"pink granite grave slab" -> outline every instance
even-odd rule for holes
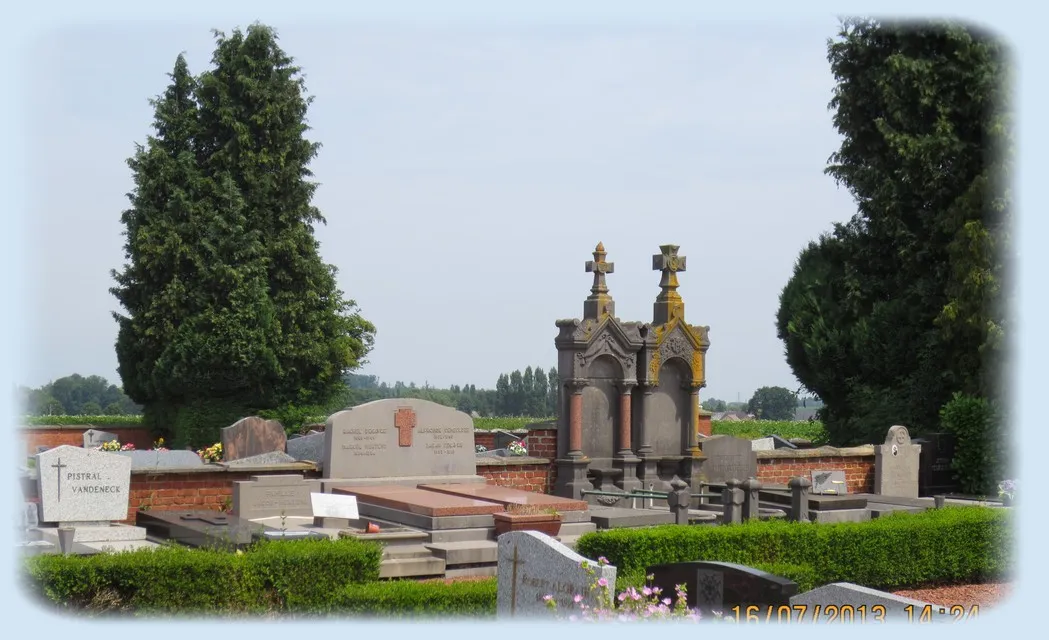
[[[418,489],[449,495],[488,501],[505,506],[510,504],[535,506],[540,508],[561,511],[586,511],[589,507],[588,503],[584,501],[549,495],[500,486],[476,483],[475,484],[457,483],[455,484],[427,484],[419,485]]]
[[[367,504],[394,509],[431,517],[451,516],[484,515],[502,512],[505,506],[494,502],[432,491],[426,491],[413,487],[390,485],[378,485],[374,486],[345,486],[332,489],[332,493],[356,496],[359,503]]]

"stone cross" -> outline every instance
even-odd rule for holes
[[[614,273],[614,263],[604,260],[607,254],[601,242],[599,242],[593,253],[594,260],[585,262],[585,272],[594,274],[594,280],[591,292],[584,304],[584,319],[602,320],[609,315],[614,315],[614,303],[609,293],[605,278],[606,274]]]
[[[653,270],[661,271],[662,275],[660,283],[661,291],[654,306],[654,324],[659,325],[665,324],[674,318],[683,319],[684,311],[684,303],[676,290],[679,286],[676,273],[686,271],[686,257],[678,255],[679,245],[660,245],[661,254],[653,255]]]
[[[395,414],[395,427],[398,431],[398,445],[402,447],[410,447],[412,444],[412,431],[416,425],[416,413],[410,408],[398,408]]]
[[[58,478],[57,487],[57,500],[60,501],[61,497],[61,479],[62,469],[68,466],[61,463],[61,458],[58,458],[57,463],[50,466],[57,469]]]

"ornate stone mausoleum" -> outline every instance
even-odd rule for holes
[[[658,491],[666,491],[675,476],[692,485],[699,480],[703,456],[697,441],[700,413],[699,390],[705,386],[705,354],[709,346],[708,327],[690,325],[685,321],[684,304],[678,291],[677,273],[685,270],[686,258],[678,255],[678,245],[663,245],[653,259],[653,269],[661,272],[660,292],[655,301],[652,323],[624,322],[616,317],[605,276],[614,272],[614,263],[607,262],[604,246],[599,243],[585,267],[594,277],[591,294],[584,302],[583,319],[557,320],[558,369],[562,382],[558,428],[556,494],[580,499],[582,490],[625,491],[651,487]],[[618,499],[595,497],[594,502],[614,503]]]

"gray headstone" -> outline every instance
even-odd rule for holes
[[[921,446],[912,444],[907,428],[899,425],[890,428],[884,444],[875,447],[875,470],[874,493],[879,495],[918,498],[918,492],[920,455]]]
[[[811,473],[811,478],[812,486],[809,493],[816,494],[827,494],[844,495],[848,493],[847,485],[844,471],[840,470],[813,470]]]
[[[295,458],[282,451],[275,451],[237,459],[225,463],[229,468],[284,464],[298,462]]]
[[[38,485],[41,507],[41,520],[45,522],[87,522],[121,520],[127,519],[131,465],[131,458],[117,454],[66,445],[62,445],[37,455]]]
[[[311,493],[321,493],[321,481],[317,479],[306,479],[300,475],[253,476],[250,481],[233,481],[233,495],[232,514],[244,519],[252,519],[279,516],[291,516],[313,517]]]
[[[766,437],[764,438],[756,439],[751,441],[753,451],[760,451],[775,450],[775,440],[771,437]]]
[[[826,622],[833,606],[838,622],[860,622],[861,609],[867,623],[878,622],[881,615],[886,620],[901,620],[916,623],[928,621],[938,621],[953,620],[952,616],[941,614],[939,606],[846,582],[839,582],[825,585],[790,598],[790,606],[797,607],[806,606],[804,622],[812,621],[817,605],[822,611],[818,622]],[[796,621],[801,612],[796,609],[794,612]],[[926,620],[920,617],[927,612]]]
[[[113,453],[130,458],[132,462],[132,470],[155,469],[191,468],[204,466],[204,464],[200,457],[194,452],[181,450],[170,450],[166,451],[152,450],[136,450],[130,451],[113,452]]]
[[[224,461],[231,461],[272,452],[285,452],[287,439],[283,426],[277,420],[268,420],[255,416],[244,418],[221,430],[221,441]]]
[[[793,443],[775,434],[770,437],[774,440],[775,449],[787,448],[792,449],[797,449],[798,447]]]
[[[305,460],[319,463],[323,460],[324,446],[324,436],[323,432],[318,432],[293,439],[289,439],[287,443],[287,453],[293,458],[300,461]]]
[[[92,449],[106,442],[118,440],[118,436],[112,433],[93,429],[88,429],[83,434],[83,448],[90,448]]]
[[[604,577],[609,583],[608,595],[615,596],[616,568],[610,565],[602,565],[579,555],[553,538],[538,532],[525,530],[506,533],[498,537],[497,596],[497,615],[501,617],[535,617],[548,615],[549,611],[543,597],[552,595],[560,612],[577,610],[579,606],[572,601],[577,593],[583,596],[583,603],[592,606],[600,604],[591,586],[592,581]],[[593,578],[580,566],[584,562],[595,571]],[[602,603],[606,608],[610,603]]]
[[[757,476],[757,460],[750,440],[728,436],[716,435],[701,441],[702,452],[707,459],[702,463],[702,472],[706,477],[706,482],[721,483],[731,479],[744,479]]]
[[[373,401],[329,416],[326,428],[323,466],[326,476],[333,478],[361,478],[454,475],[476,475],[476,463],[473,422],[469,415],[446,406],[425,400],[404,398]]]

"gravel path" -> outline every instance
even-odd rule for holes
[[[895,594],[924,601],[933,604],[949,607],[955,605],[962,605],[967,610],[973,605],[979,605],[981,610],[990,608],[1010,595],[1012,585],[1008,583],[988,583],[984,584],[956,585],[922,589],[894,591]]]

